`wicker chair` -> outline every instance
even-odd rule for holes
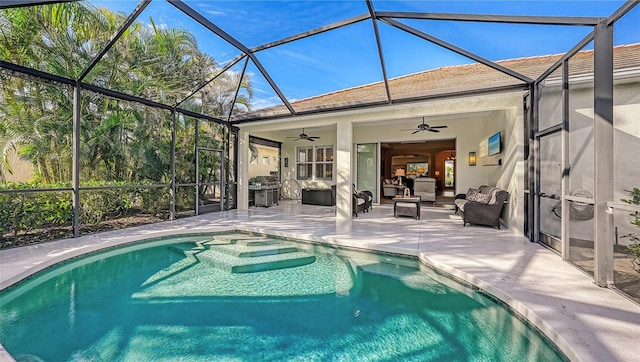
[[[457,212],[463,219],[464,227],[467,223],[472,224],[490,226],[500,228],[500,217],[504,206],[509,197],[509,192],[494,187],[483,186],[479,187],[480,193],[487,194],[496,193],[491,197],[491,201],[487,203],[466,200],[466,194],[459,194],[455,196],[455,201]]]
[[[368,212],[368,210],[372,208],[373,197],[373,193],[372,192],[367,190],[361,191],[357,190],[355,184],[352,184],[353,189],[352,189],[354,194],[359,197],[364,199],[365,201],[364,208],[364,212]]]
[[[353,215],[358,216],[358,213],[366,212],[366,200],[364,196],[360,194],[352,193],[352,211]]]

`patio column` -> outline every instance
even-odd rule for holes
[[[594,52],[595,59],[594,70],[594,109],[595,187],[594,199],[595,207],[595,244],[594,248],[595,258],[594,278],[597,285],[604,286],[613,282],[613,264],[614,260],[613,249],[613,234],[609,222],[609,216],[606,211],[608,201],[613,201],[613,166],[614,162],[613,143],[613,27],[603,21],[595,27]]]
[[[353,129],[351,121],[342,121],[337,123],[336,158],[336,220],[339,221],[351,220],[352,216],[352,175],[351,171],[352,159],[352,145]]]
[[[240,129],[238,133],[238,156],[236,161],[237,163],[238,176],[237,183],[237,204],[236,206],[238,210],[248,210],[249,199],[248,190],[248,166],[250,153],[249,150],[249,134],[245,129]]]

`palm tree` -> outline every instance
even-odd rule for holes
[[[81,178],[107,181],[164,182],[168,180],[170,156],[169,112],[134,103],[116,100],[83,90],[81,102]],[[122,36],[84,80],[90,83],[169,104],[174,104],[220,71],[214,59],[199,51],[195,36],[183,29],[158,27],[151,18],[149,26],[137,21]],[[0,49],[2,59],[55,74],[75,78],[110,38],[126,17],[106,9],[95,9],[82,1],[0,10],[0,38],[7,46]],[[73,89],[66,87],[45,85],[0,72],[0,115],[3,119],[0,135],[9,138],[3,148],[2,162],[8,166],[6,155],[12,150],[36,166],[37,178],[46,182],[70,181],[71,169]],[[223,117],[231,112],[249,109],[252,93],[249,79],[233,72],[226,72],[185,103],[185,107],[216,117]],[[220,146],[227,135],[223,127],[203,126],[200,142]],[[181,174],[188,174],[193,165],[180,162],[186,170],[176,170]],[[179,126],[178,137],[194,129]],[[239,83],[244,92],[233,101]]]

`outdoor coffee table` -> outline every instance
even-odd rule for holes
[[[399,216],[408,216],[413,217],[418,221],[420,218],[421,197],[397,197],[393,198],[394,204],[394,218],[397,218]]]

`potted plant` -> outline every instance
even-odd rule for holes
[[[628,237],[633,243],[626,246],[633,257],[632,262],[635,270],[640,272],[640,234],[636,233],[630,233],[622,236],[623,237]],[[621,199],[622,202],[633,205],[640,205],[640,189],[634,188],[632,191],[626,190],[630,194],[631,198],[629,199]],[[640,214],[637,210],[629,215],[633,217],[631,224],[640,229]]]

